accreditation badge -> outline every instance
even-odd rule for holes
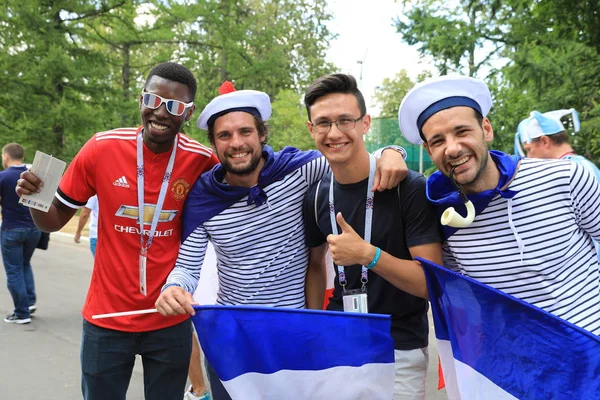
[[[363,313],[368,313],[368,306],[367,295],[366,291],[359,289],[354,290],[349,290],[345,292],[342,298],[343,302],[343,306],[344,312]]]
[[[147,296],[146,275],[146,269],[147,257],[146,255],[142,253],[139,257],[139,266],[140,288],[140,292],[145,296]]]

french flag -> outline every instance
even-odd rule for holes
[[[589,332],[532,305],[477,281],[422,259],[418,259],[424,267],[430,297],[439,352],[449,399],[471,400],[538,399],[600,399],[600,339]]]
[[[392,398],[394,383],[394,352],[390,317],[382,315],[242,306],[195,306],[196,314],[192,319],[206,358],[213,367],[233,400],[330,399],[353,399],[388,400]]]

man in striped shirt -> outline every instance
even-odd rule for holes
[[[573,134],[579,132],[580,128],[580,124],[578,114],[575,109],[566,109],[547,112],[543,114],[537,111],[532,111],[529,117],[519,123],[515,141],[515,149],[521,154],[525,153],[527,157],[533,158],[556,159],[566,159],[576,163],[589,170],[594,176],[599,183],[600,181],[600,171],[596,165],[581,155],[577,154],[569,142],[569,135],[565,126],[561,120],[563,118],[567,119],[570,130]]]
[[[464,216],[466,208],[456,188],[461,188],[474,206],[474,219],[472,223],[461,221],[463,228],[444,226],[444,262],[446,266],[539,307],[595,334],[600,334],[600,275],[593,239],[600,240],[600,187],[588,170],[567,160],[522,159],[487,149],[493,138],[492,124],[486,116],[492,105],[490,93],[484,82],[468,77],[445,76],[425,81],[414,87],[403,100],[399,110],[399,120],[403,135],[412,143],[423,144],[439,170],[427,180],[427,197],[437,206],[440,213],[452,205]]]
[[[254,305],[297,308],[322,308],[325,287],[324,252],[321,248],[310,253],[304,242],[304,227],[302,213],[302,203],[308,187],[326,174],[329,169],[327,162],[317,151],[302,152],[289,147],[275,153],[266,143],[268,134],[265,124],[272,112],[268,94],[250,90],[227,92],[216,98],[204,109],[197,122],[199,127],[208,131],[208,137],[221,163],[198,180],[189,194],[184,211],[183,241],[175,267],[169,276],[156,303],[157,309],[164,315],[194,314],[192,294],[197,284],[208,241],[212,242],[216,251],[219,280],[217,303],[224,305]],[[373,186],[382,189],[396,186],[400,180],[400,171],[406,168],[400,155],[396,151],[385,152],[385,157],[391,159],[379,164],[380,171],[393,170],[392,177],[385,173]],[[207,369],[214,398],[218,400],[229,398],[209,364]]]

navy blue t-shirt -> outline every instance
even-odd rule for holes
[[[408,175],[397,188],[374,193],[374,201],[371,243],[397,258],[411,260],[410,247],[442,241],[437,216],[434,206],[427,201],[425,193],[426,179],[415,171],[409,171]],[[426,347],[428,343],[427,301],[400,290],[373,271],[369,270],[367,288],[369,312],[374,313],[391,315],[394,348],[398,350],[409,350]],[[303,207],[306,239],[306,243],[309,248],[317,247],[326,242],[326,236],[332,233],[328,197],[332,177],[329,173],[319,184],[313,184],[308,190]],[[344,218],[355,230],[358,234],[364,237],[365,203],[368,178],[357,183],[349,184],[334,183],[335,211],[341,212]],[[339,283],[339,269],[335,265],[334,291],[327,310],[343,311],[342,289]],[[361,265],[346,266],[347,289],[361,289]],[[319,198],[315,204],[315,195]]]
[[[19,197],[15,191],[17,181],[20,177],[21,173],[27,170],[26,165],[20,166],[12,166],[3,171],[0,171],[0,205],[2,209],[2,229],[29,228],[36,227],[33,221],[28,208],[18,203]]]

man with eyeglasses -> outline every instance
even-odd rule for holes
[[[182,210],[189,190],[201,173],[210,169],[219,161],[211,150],[180,132],[184,122],[190,119],[194,110],[193,102],[196,90],[196,79],[188,69],[179,64],[168,62],[157,65],[150,71],[139,100],[142,127],[124,128],[97,133],[83,147],[70,164],[61,181],[53,204],[47,213],[30,209],[36,225],[45,231],[58,231],[92,195],[97,194],[103,210],[99,215],[98,249],[89,290],[83,310],[83,330],[81,352],[83,397],[87,400],[125,398],[137,354],[141,355],[144,368],[145,400],[180,400],[185,387],[191,352],[192,326],[187,316],[164,318],[157,313],[102,319],[91,319],[96,314],[152,308],[169,273],[174,265],[180,243]],[[16,191],[20,195],[36,192],[42,183],[30,172],[23,172]]]
[[[310,252],[304,243],[304,228],[302,222],[302,202],[309,185],[328,172],[328,163],[317,151],[300,151],[289,146],[275,153],[267,144],[268,130],[265,122],[270,118],[272,109],[269,96],[265,93],[252,90],[235,90],[229,81],[220,88],[221,94],[209,103],[198,118],[197,126],[207,131],[208,137],[221,163],[197,180],[186,202],[182,244],[179,257],[156,303],[156,308],[164,315],[194,314],[192,294],[197,285],[208,241],[212,242],[216,251],[219,280],[217,303],[223,305],[255,305],[275,307],[322,309],[325,290],[325,264],[324,253]],[[406,167],[399,154],[390,151],[383,154],[381,163],[382,176],[373,183],[370,188],[382,190],[396,185]],[[229,395],[209,364],[207,370],[214,400],[229,400]]]
[[[427,293],[422,268],[411,258],[419,256],[440,264],[442,259],[440,234],[434,208],[427,202],[425,194],[425,178],[412,170],[398,186],[388,190],[374,193],[369,190],[374,174],[374,161],[365,148],[363,137],[369,130],[371,118],[366,112],[365,102],[353,76],[342,74],[331,74],[317,79],[306,92],[304,99],[308,115],[308,128],[317,148],[328,160],[332,171],[309,189],[304,202],[304,214],[306,243],[312,250],[330,248],[336,272],[334,291],[327,309],[336,311],[390,314],[392,319],[391,334],[394,340],[396,372],[393,399],[424,399],[428,360],[428,344]]]

